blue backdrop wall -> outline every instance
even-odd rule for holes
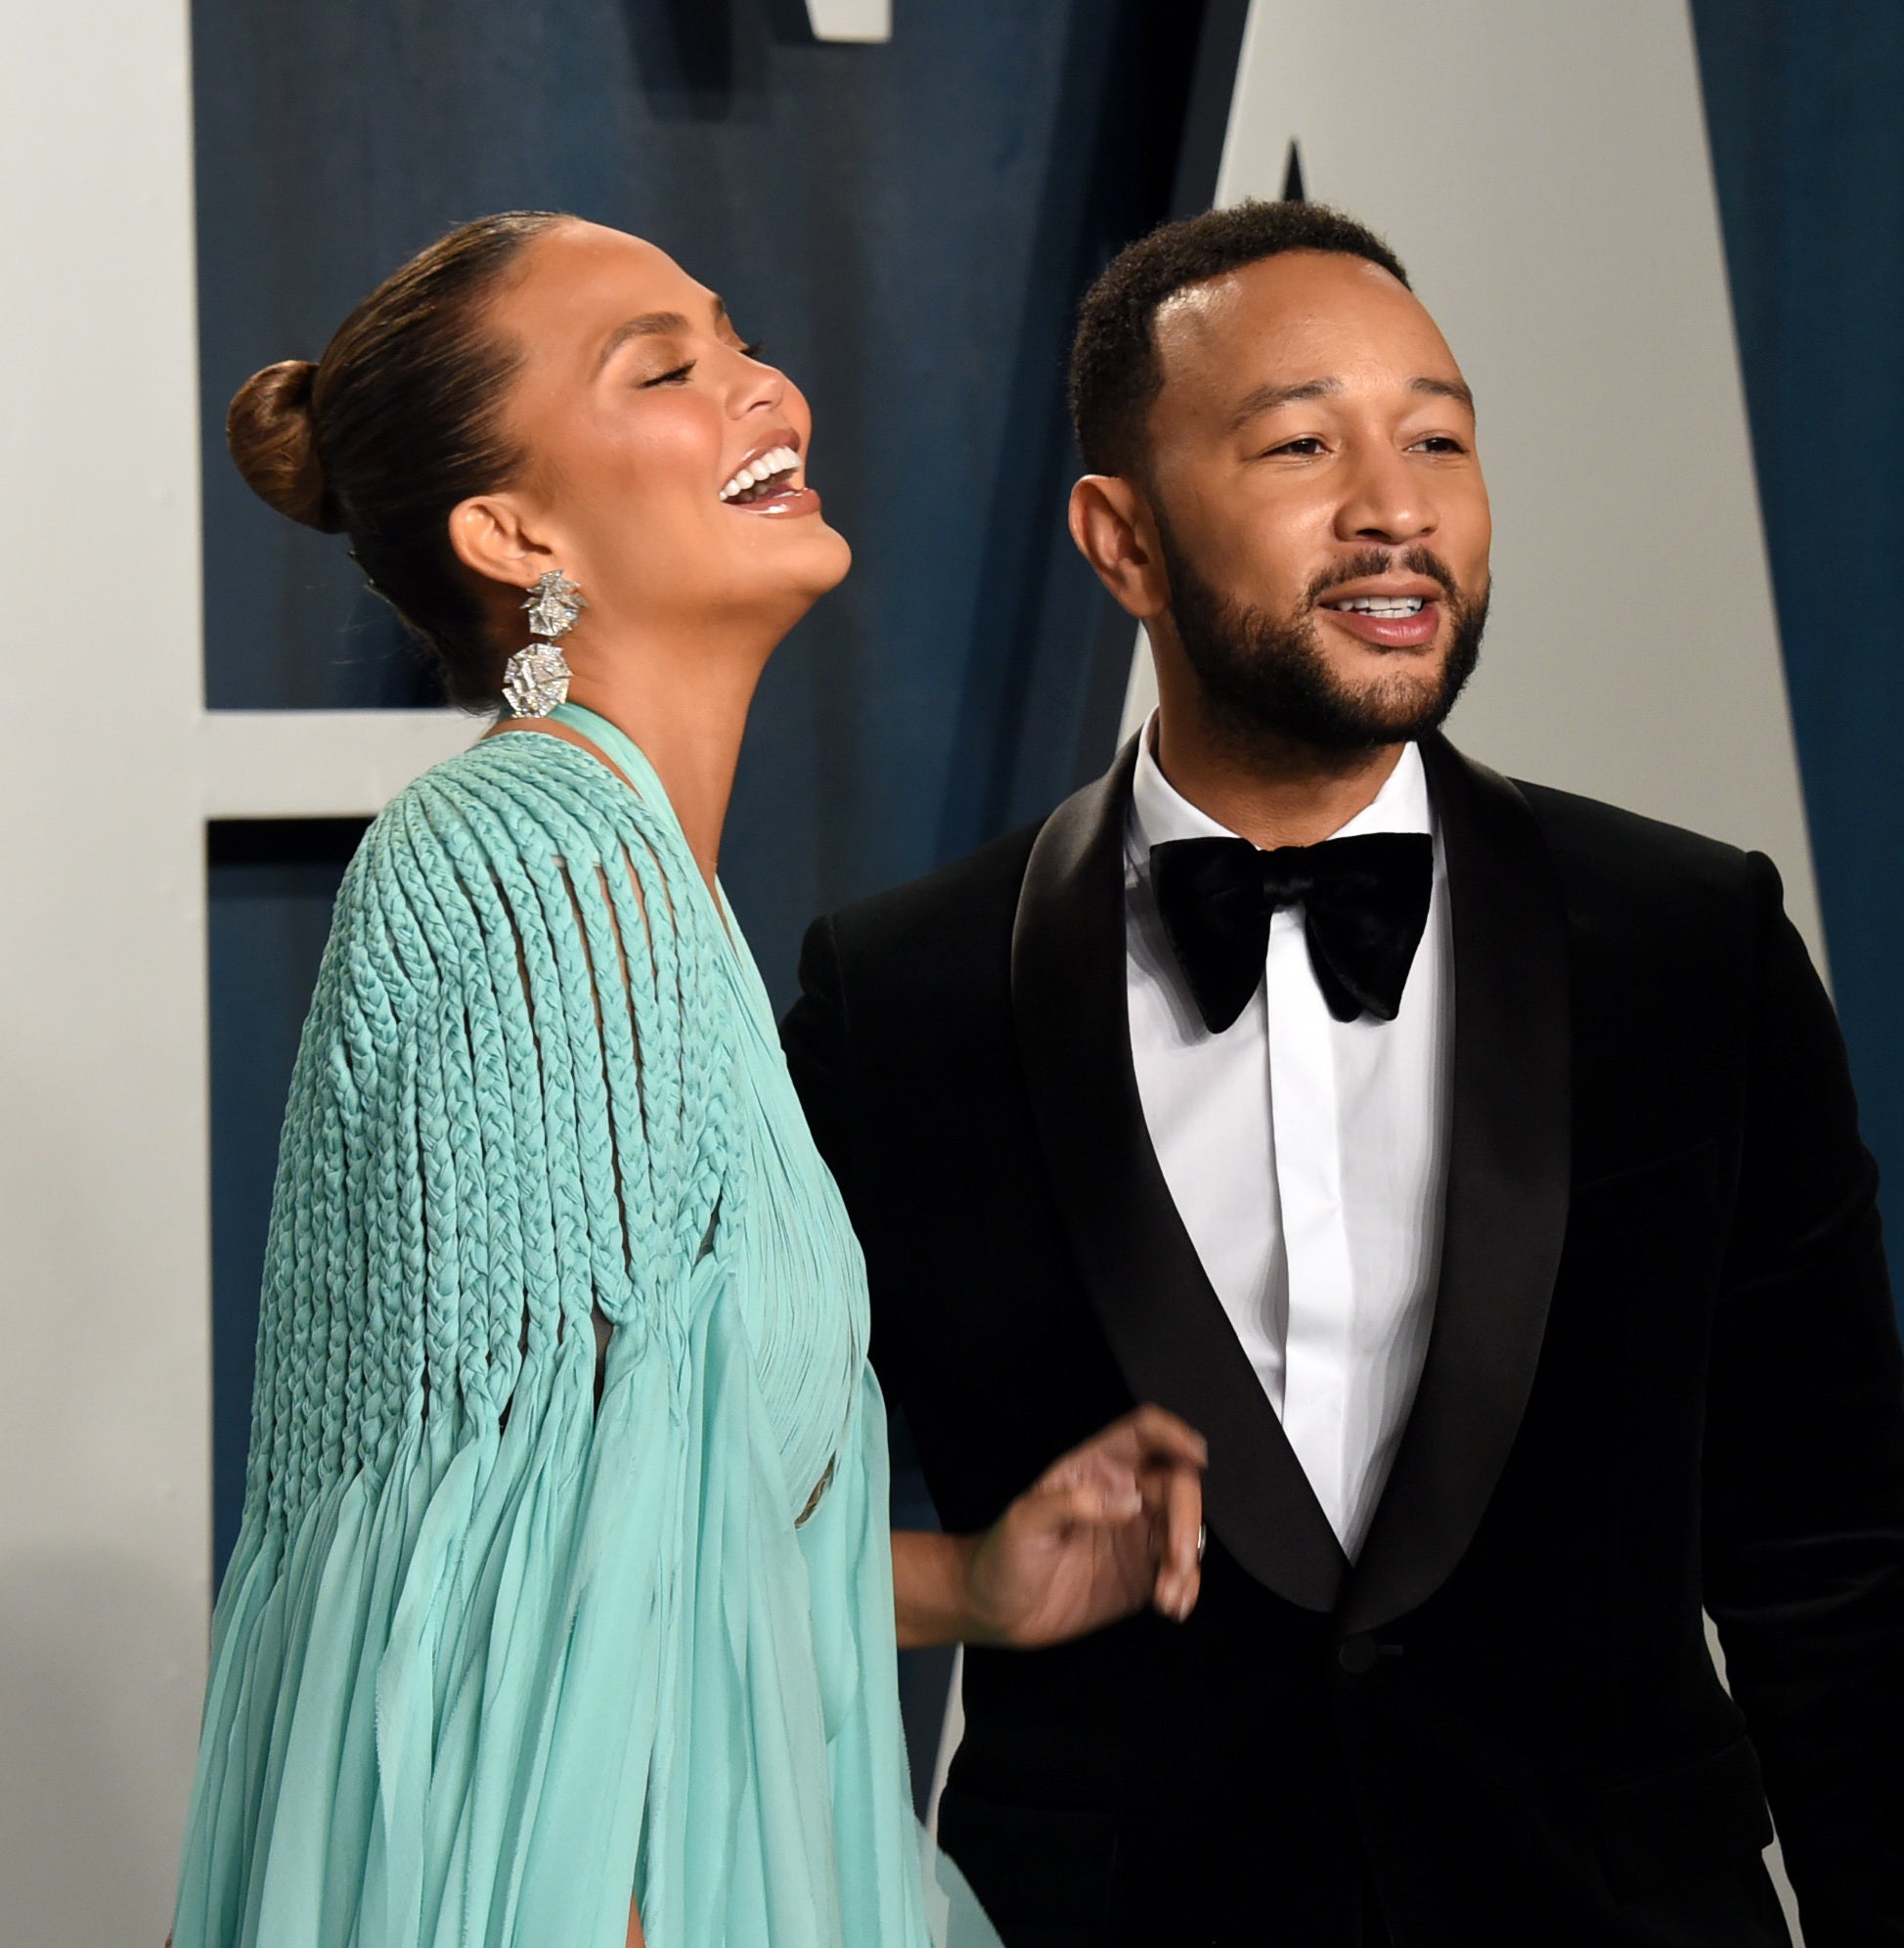
[[[1904,11],[1891,0],[1697,0],[1694,9],[1711,146],[1765,527],[1835,993],[1852,1055],[1868,1140],[1885,1172],[1885,1207],[1895,1268],[1904,1255],[1904,626],[1883,594],[1904,528]]]

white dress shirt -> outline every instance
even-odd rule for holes
[[[1263,982],[1239,1019],[1220,1035],[1207,1031],[1163,928],[1148,871],[1151,846],[1171,840],[1230,834],[1174,791],[1153,757],[1154,719],[1140,742],[1127,840],[1127,970],[1133,1063],[1146,1125],[1169,1189],[1211,1282],[1346,1553],[1355,1558],[1379,1499],[1421,1375],[1440,1257],[1452,1031],[1452,962],[1445,863],[1418,749],[1410,744],[1373,803],[1338,833],[1427,832],[1435,837],[1434,883],[1428,918],[1395,1022],[1334,1020],[1310,968],[1301,908],[1278,909],[1270,926]]]

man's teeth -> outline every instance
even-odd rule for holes
[[[1419,612],[1425,604],[1425,598],[1366,598],[1345,599],[1328,605],[1340,611],[1358,612],[1381,617],[1399,618],[1410,616]]]
[[[793,471],[798,465],[798,455],[789,447],[781,446],[770,451],[737,471],[720,491],[720,497],[724,502],[732,501],[775,474]]]

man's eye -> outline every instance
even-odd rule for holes
[[[1459,454],[1465,452],[1465,448],[1461,442],[1450,436],[1431,436],[1417,443],[1422,449],[1435,452]]]
[[[743,343],[738,348],[744,357],[754,361],[760,361],[765,355],[767,348],[764,341],[757,340]]]
[[[1267,450],[1268,454],[1298,454],[1306,457],[1324,451],[1323,442],[1316,436],[1301,436],[1295,439],[1281,443]]]
[[[676,368],[642,382],[642,390],[665,384],[684,382],[693,370],[695,362],[690,360]]]

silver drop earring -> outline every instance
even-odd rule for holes
[[[585,604],[577,586],[558,570],[550,570],[529,588],[523,607],[529,614],[532,642],[509,657],[502,692],[511,711],[519,717],[544,717],[566,700],[571,673],[557,641],[572,627]]]

